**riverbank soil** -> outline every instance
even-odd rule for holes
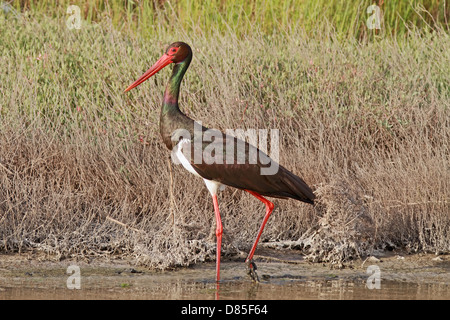
[[[51,257],[40,254],[28,254],[0,255],[0,299],[216,299],[296,299],[450,299],[450,257],[445,255],[419,254],[412,255],[391,253],[383,254],[361,261],[356,261],[350,266],[343,269],[334,269],[319,263],[307,263],[297,252],[264,249],[256,261],[261,282],[256,284],[247,276],[244,263],[235,259],[222,262],[222,280],[218,288],[214,280],[215,270],[214,262],[197,264],[191,267],[165,271],[156,271],[135,265],[132,260],[106,259],[92,259],[84,261],[69,260],[55,261]]]

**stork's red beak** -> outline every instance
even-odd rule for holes
[[[145,81],[158,72],[166,66],[173,62],[172,57],[167,54],[165,54],[149,69],[138,79],[128,87],[125,91],[126,92],[136,87]]]

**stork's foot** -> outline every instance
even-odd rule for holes
[[[259,278],[256,272],[257,268],[255,262],[254,264],[253,260],[248,260],[246,261],[247,269],[247,274],[251,277],[253,281],[257,282],[261,282],[259,280]]]

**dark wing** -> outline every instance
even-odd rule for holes
[[[276,162],[263,152],[254,146],[244,141],[216,130],[208,130],[211,140],[207,137],[203,136],[201,140],[196,141],[194,137],[191,146],[191,164],[199,175],[206,179],[217,181],[225,185],[231,186],[240,189],[245,189],[253,191],[265,196],[281,198],[291,198],[310,203],[314,202],[315,196],[309,186],[300,178]]]

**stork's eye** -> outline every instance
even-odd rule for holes
[[[176,53],[178,49],[179,48],[173,48],[169,51],[172,53]]]

